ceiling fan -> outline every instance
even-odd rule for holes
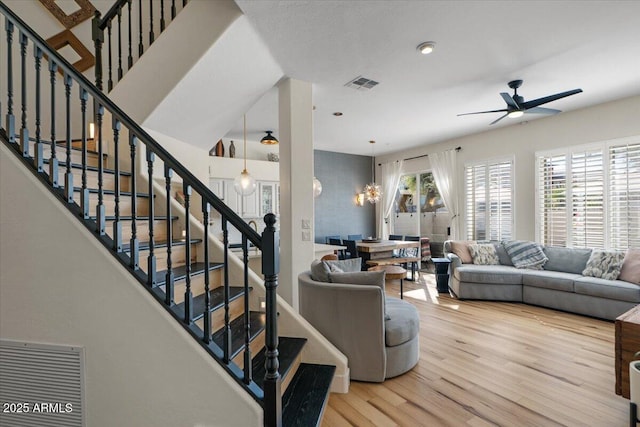
[[[507,104],[507,108],[495,110],[458,114],[458,116],[489,113],[504,112],[505,114],[493,121],[490,125],[494,124],[506,117],[516,118],[525,114],[556,114],[561,112],[561,110],[539,107],[541,105],[582,92],[582,89],[576,89],[551,95],[525,102],[523,97],[517,94],[517,90],[522,84],[524,80],[512,80],[507,85],[514,90],[513,97],[505,92],[499,93]]]

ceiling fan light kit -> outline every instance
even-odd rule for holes
[[[499,93],[507,105],[507,108],[502,109],[468,113],[458,114],[458,116],[492,113],[501,112],[505,114],[489,124],[491,125],[495,124],[507,116],[511,118],[518,118],[525,114],[558,114],[562,110],[541,107],[539,106],[562,98],[581,93],[582,89],[576,89],[547,96],[529,101],[525,101],[523,97],[517,93],[518,88],[522,85],[523,80],[513,80],[508,83],[509,87],[514,90],[513,96],[505,92]]]

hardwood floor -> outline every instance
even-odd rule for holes
[[[628,400],[615,394],[614,349],[614,323],[523,304],[480,301],[459,301],[445,294],[436,294],[434,275],[422,273],[420,282],[405,282],[405,299],[415,304],[420,312],[421,322],[420,340],[421,352],[418,365],[406,374],[379,384],[352,381],[349,394],[331,394],[321,426],[581,426],[628,427]],[[387,294],[398,295],[399,285],[387,283]]]

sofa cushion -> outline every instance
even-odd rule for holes
[[[631,248],[627,250],[619,276],[619,280],[621,280],[640,285],[640,249],[631,249]]]
[[[579,274],[581,275],[583,270],[584,270],[591,254],[591,249],[581,248],[551,247],[544,247],[543,250],[548,259],[548,260],[544,265],[544,270],[556,271],[570,273]]]
[[[461,265],[454,270],[454,274],[455,278],[462,282],[497,284],[522,284],[522,271],[510,266],[506,266],[494,265],[490,266],[472,265]]]
[[[574,282],[574,292],[591,296],[611,299],[636,303],[640,303],[640,287],[631,283],[619,280],[609,280],[592,277],[579,277]]]
[[[480,265],[499,265],[499,259],[497,253],[493,244],[469,244],[468,248],[473,260],[473,264]]]
[[[625,254],[619,251],[613,251],[593,250],[585,268],[582,273],[582,275],[610,280],[616,280],[620,273]]]
[[[514,266],[518,268],[541,269],[547,259],[540,245],[535,242],[527,241],[517,241],[503,241],[502,243]]]
[[[330,283],[335,283],[355,285],[369,285],[376,286],[382,289],[383,306],[385,307],[385,319],[386,321],[389,317],[386,311],[385,294],[385,276],[386,272],[384,271],[369,271],[347,272],[331,272],[328,274]]]
[[[416,337],[419,331],[419,318],[417,310],[414,305],[400,299],[389,297],[386,301],[386,309],[389,319],[385,321],[385,346],[390,347],[400,345],[409,341]]]
[[[457,255],[460,259],[463,264],[472,264],[473,260],[468,248],[469,244],[473,244],[477,242],[474,241],[450,241],[450,248],[451,252]]]
[[[574,280],[583,276],[577,274],[554,271],[536,270],[524,270],[522,273],[522,282],[524,286],[528,286],[570,292],[574,292]]]
[[[343,272],[360,272],[362,268],[362,258],[351,258],[353,259],[337,260],[328,260],[322,261],[328,265],[331,271],[331,267],[335,267],[339,268]]]

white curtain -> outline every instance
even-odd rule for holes
[[[457,150],[452,149],[442,152],[429,154],[429,160],[436,185],[444,203],[449,212],[451,225],[451,239],[460,239],[461,230],[458,203],[458,191]]]
[[[403,160],[402,160],[381,164],[382,184],[382,191],[381,210],[379,210],[379,215],[377,231],[378,238],[387,239],[390,233],[390,217],[391,217],[395,199],[396,192],[399,184],[403,165]]]

